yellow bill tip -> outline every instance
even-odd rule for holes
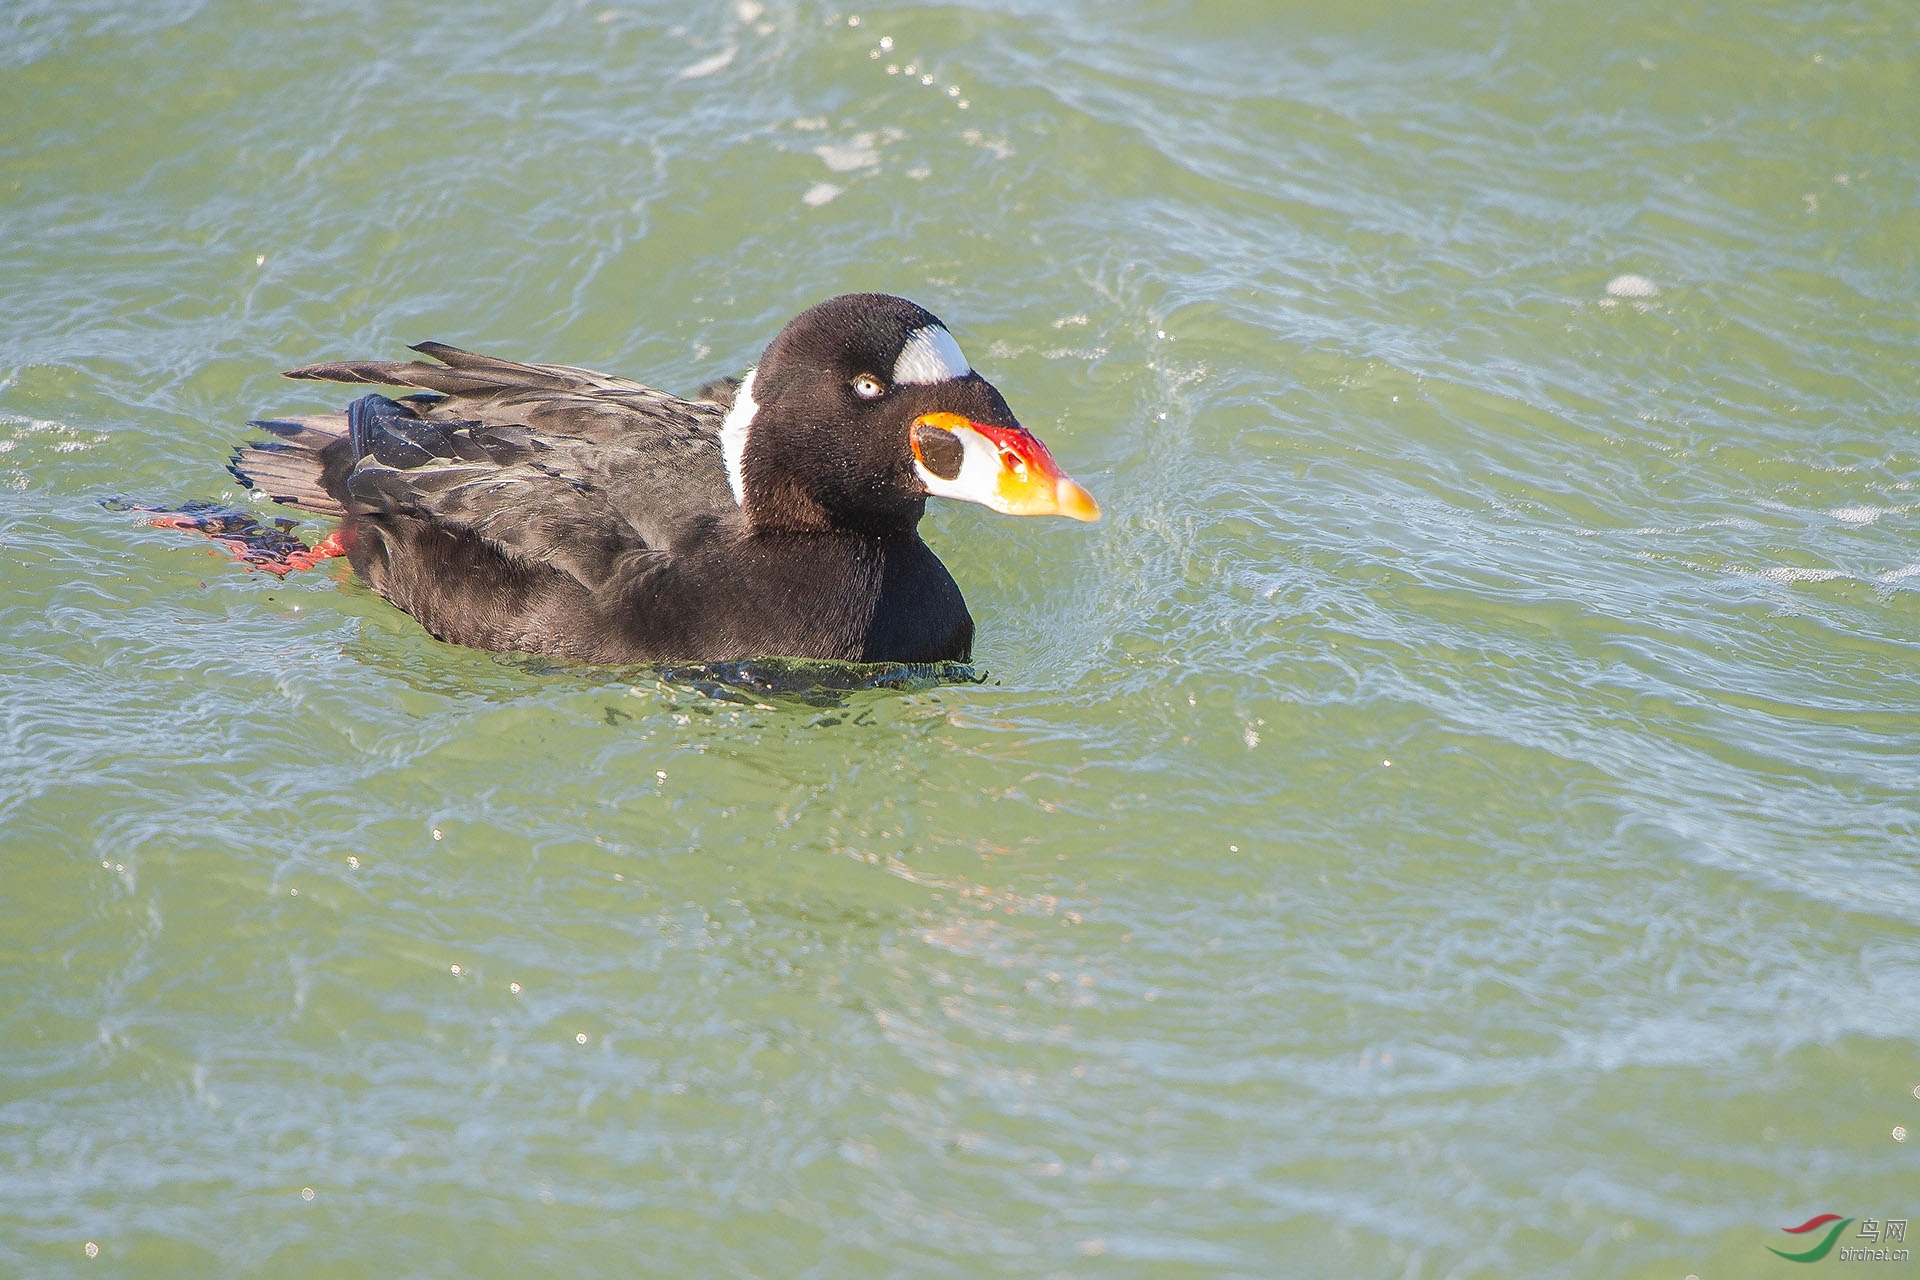
[[[1099,520],[1102,514],[1099,504],[1085,488],[1070,478],[1062,477],[1056,482],[1055,495],[1059,513],[1082,522],[1094,522]]]

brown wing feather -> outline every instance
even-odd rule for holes
[[[359,360],[321,363],[287,371],[284,377],[371,385],[415,387],[455,397],[488,398],[510,396],[569,394],[619,398],[676,399],[634,380],[576,367],[518,362],[482,355],[437,342],[423,342],[410,347],[441,362]]]
[[[405,514],[477,536],[516,559],[553,566],[592,588],[605,580],[627,554],[666,547],[715,522],[739,518],[725,483],[716,433],[725,409],[709,400],[688,401],[629,379],[580,368],[516,362],[427,341],[411,348],[439,362],[344,360],[290,370],[292,378],[420,389],[396,402],[376,395],[355,403],[354,445],[323,478],[319,451],[349,435],[347,414],[261,424],[281,439],[244,448],[235,458],[235,473],[280,500],[316,511]]]

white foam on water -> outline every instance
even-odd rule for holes
[[[813,148],[813,153],[821,159],[833,173],[842,173],[877,166],[880,161],[880,154],[876,147],[877,135],[871,132],[863,132],[856,135],[845,144],[822,144]]]
[[[737,55],[737,47],[730,46],[720,52],[684,67],[678,74],[678,78],[684,80],[703,78],[717,73],[729,67]]]
[[[1638,274],[1622,274],[1611,279],[1604,288],[1608,297],[1638,299],[1650,298],[1658,295],[1660,288],[1651,280]]]
[[[961,134],[963,142],[986,151],[997,159],[1009,159],[1016,153],[1006,136],[989,136],[978,130],[968,129]]]
[[[1779,566],[1762,571],[1761,576],[1769,580],[1782,583],[1824,582],[1851,577],[1843,571]]]

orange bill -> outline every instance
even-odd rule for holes
[[[989,426],[955,413],[927,413],[915,421],[912,436],[916,471],[930,494],[975,502],[1009,515],[1064,515],[1084,522],[1100,519],[1100,506],[1085,488],[1063,473],[1045,446],[1025,428]]]

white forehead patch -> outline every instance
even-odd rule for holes
[[[735,391],[733,402],[724,419],[720,434],[729,484],[737,505],[744,506],[744,484],[743,461],[750,427],[759,407],[752,394],[756,370],[750,370]]]
[[[956,341],[943,326],[929,325],[915,330],[910,334],[896,361],[892,379],[895,384],[914,385],[927,385],[964,377],[970,372],[970,365]]]

